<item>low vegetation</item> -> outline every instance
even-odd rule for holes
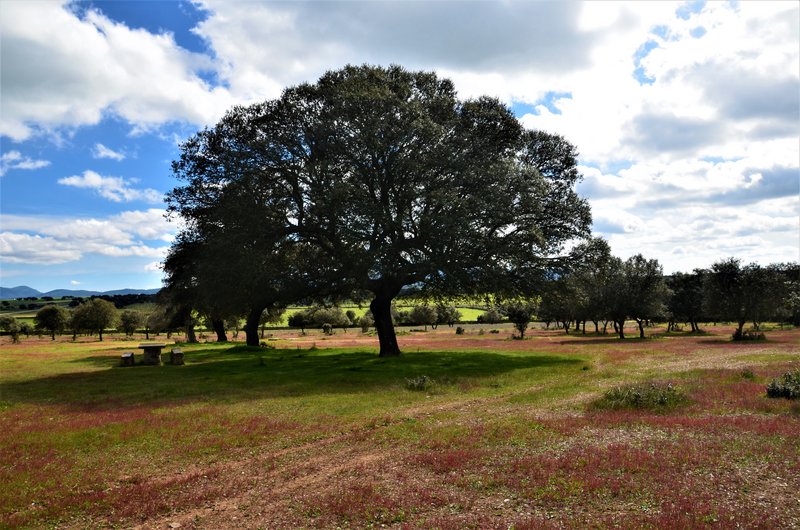
[[[800,399],[800,368],[793,371],[787,372],[780,377],[772,380],[767,387],[767,396],[777,398]]]
[[[448,327],[398,336],[405,354],[397,359],[376,357],[375,337],[355,332],[326,335],[319,330],[273,330],[262,348],[215,342],[178,345],[185,353],[186,365],[120,367],[120,353],[135,351],[143,336],[61,337],[0,338],[0,482],[0,527],[49,528],[143,527],[148,528],[279,528],[505,528],[650,527],[792,528],[800,522],[796,492],[800,489],[800,406],[797,399],[769,399],[764,390],[774,380],[798,383],[800,329],[774,329],[768,342],[730,345],[727,327],[705,326],[705,335],[682,334],[646,341],[621,341],[612,336],[570,335],[536,326],[527,330],[525,341],[510,340],[517,332],[507,323],[480,334],[482,324],[463,324],[461,336]],[[594,406],[622,388],[621,406]]]

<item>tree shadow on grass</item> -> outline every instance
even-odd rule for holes
[[[77,361],[109,369],[57,375],[3,385],[2,400],[6,403],[54,403],[75,408],[134,406],[201,401],[229,402],[278,397],[348,393],[372,393],[403,386],[408,378],[425,375],[435,380],[444,379],[451,381],[479,379],[525,369],[556,370],[582,364],[582,359],[535,354],[525,355],[488,352],[409,352],[398,358],[379,358],[372,351],[332,350],[268,350],[234,347],[186,351],[186,364],[182,366],[148,366],[120,367],[116,358],[107,356],[90,356]]]

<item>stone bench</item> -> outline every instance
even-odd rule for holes
[[[170,352],[170,364],[175,365],[184,365],[184,354],[180,348],[172,348]]]
[[[121,366],[125,367],[128,366],[134,366],[135,363],[134,358],[134,353],[132,352],[126,352],[122,354],[121,355]]]

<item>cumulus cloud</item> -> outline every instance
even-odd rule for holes
[[[0,249],[4,259],[11,263],[56,264],[79,260],[85,255],[99,255],[113,257],[145,257],[163,259],[178,227],[166,221],[163,210],[152,209],[143,211],[128,211],[102,219],[90,218],[65,218],[0,214],[0,222],[5,230],[0,237]]]
[[[12,263],[47,264],[48,265],[64,263],[80,259],[82,255],[81,251],[73,246],[53,238],[35,235],[7,232],[1,232],[0,237],[0,253],[5,261]]]
[[[2,154],[0,157],[0,177],[5,175],[10,170],[18,169],[27,170],[34,170],[49,166],[50,162],[46,160],[36,160],[22,155],[19,151],[13,150]]]
[[[92,156],[97,159],[110,159],[118,161],[123,161],[126,157],[122,152],[115,151],[107,147],[101,143],[96,143],[92,150]]]
[[[118,177],[105,177],[91,170],[85,170],[82,175],[66,177],[59,179],[58,183],[63,185],[94,190],[101,196],[114,202],[120,202],[143,201],[153,203],[158,203],[163,201],[163,194],[151,188],[143,189],[136,189],[129,186],[134,182]]]
[[[170,33],[154,34],[117,23],[91,8],[80,17],[67,2],[36,2],[9,0],[3,2],[3,15],[0,19],[0,45],[3,50],[0,80],[3,96],[0,100],[0,133],[16,140],[24,140],[39,130],[97,124],[106,114],[118,115],[142,131],[175,119],[202,125],[216,120],[232,102],[225,88],[209,86],[199,74],[214,65],[209,57],[189,52],[177,46]]]

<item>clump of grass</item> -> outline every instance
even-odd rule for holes
[[[787,372],[780,377],[772,380],[767,387],[767,396],[773,398],[800,399],[800,369]]]
[[[740,375],[742,379],[748,380],[752,381],[756,379],[756,376],[752,369],[748,368],[746,368],[741,371]]]
[[[405,388],[412,391],[429,391],[435,387],[435,381],[427,375],[421,375],[416,377],[406,379]]]
[[[604,396],[593,403],[593,407],[599,409],[640,409],[662,411],[674,409],[688,404],[688,398],[684,392],[671,383],[657,382],[649,382],[615,387],[605,392]]]

